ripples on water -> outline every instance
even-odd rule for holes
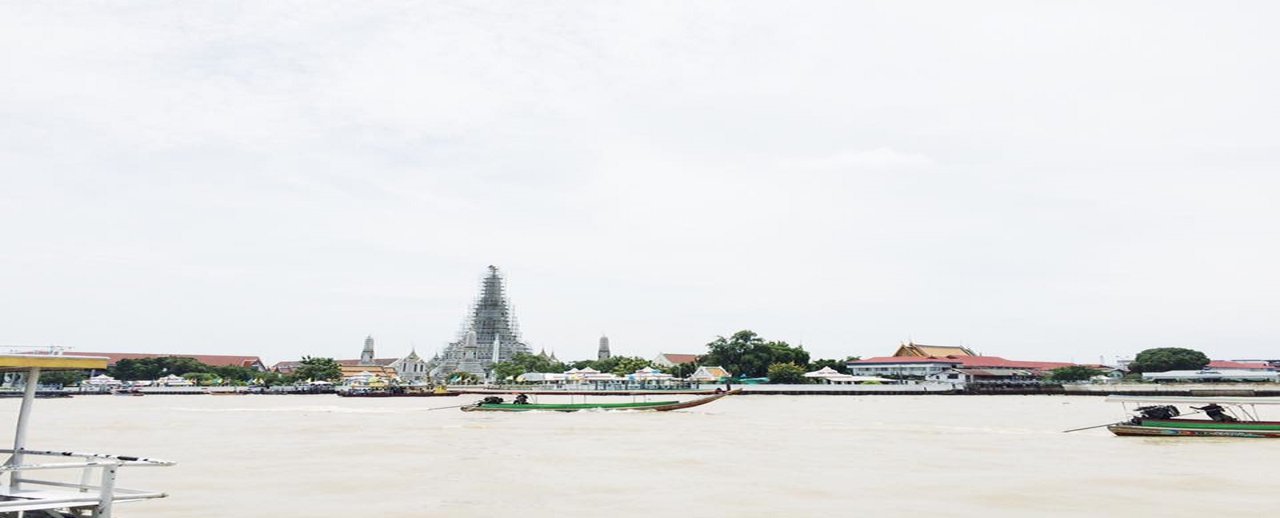
[[[476,398],[343,399],[332,396],[157,396],[126,398],[84,397],[36,401],[31,446],[149,456],[179,461],[179,467],[124,470],[121,485],[168,490],[170,499],[120,506],[117,514],[124,517],[363,516],[698,516],[1000,515],[1190,515],[1271,510],[1278,501],[1269,477],[1280,454],[1280,440],[1116,438],[1103,429],[1064,434],[1061,430],[1120,420],[1122,409],[1099,398],[1051,396],[738,396],[679,412],[464,413],[450,407]],[[16,415],[17,401],[0,401],[9,430]]]

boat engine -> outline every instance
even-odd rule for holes
[[[1142,419],[1147,419],[1164,420],[1171,419],[1181,414],[1176,407],[1172,405],[1152,405],[1139,407],[1135,410],[1142,416],[1133,418],[1133,424],[1141,424]]]
[[[480,400],[480,404],[500,404],[504,402],[503,398],[496,396],[489,396]]]

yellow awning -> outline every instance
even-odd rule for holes
[[[0,372],[25,371],[33,367],[39,367],[43,370],[88,370],[92,369],[103,370],[107,368],[109,358],[101,357],[28,354],[0,354]]]

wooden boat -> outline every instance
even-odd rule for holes
[[[17,417],[13,449],[0,449],[0,453],[7,453],[11,455],[0,467],[0,477],[8,475],[8,484],[0,484],[0,516],[86,517],[111,518],[114,504],[166,497],[164,492],[126,489],[116,486],[119,468],[137,466],[172,466],[173,462],[129,456],[65,451],[32,450],[27,448],[27,431],[41,371],[107,369],[107,357],[69,356],[53,354],[2,354],[0,358],[0,372],[25,372],[24,396]],[[47,478],[34,478],[48,471],[79,472],[79,476],[51,476]],[[74,477],[78,482],[67,482]],[[41,463],[44,458],[52,459]]]
[[[1266,397],[1181,397],[1111,396],[1107,401],[1138,405],[1133,410],[1136,414],[1128,421],[1107,425],[1108,430],[1118,436],[1212,437],[1273,438],[1280,438],[1280,421],[1266,421],[1258,419],[1256,405],[1280,405],[1280,398]],[[1189,415],[1199,415],[1190,419]]]
[[[687,401],[666,401],[644,402],[614,403],[580,403],[552,404],[489,402],[487,398],[474,404],[460,407],[461,411],[468,412],[484,411],[503,412],[547,411],[568,412],[587,410],[630,411],[670,411],[694,407],[706,404],[726,396],[740,393],[742,389],[733,390]]]

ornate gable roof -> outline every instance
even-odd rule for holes
[[[962,346],[941,346],[917,344],[912,342],[908,342],[900,345],[899,349],[892,355],[895,357],[936,357],[959,356],[978,356],[971,350]]]

